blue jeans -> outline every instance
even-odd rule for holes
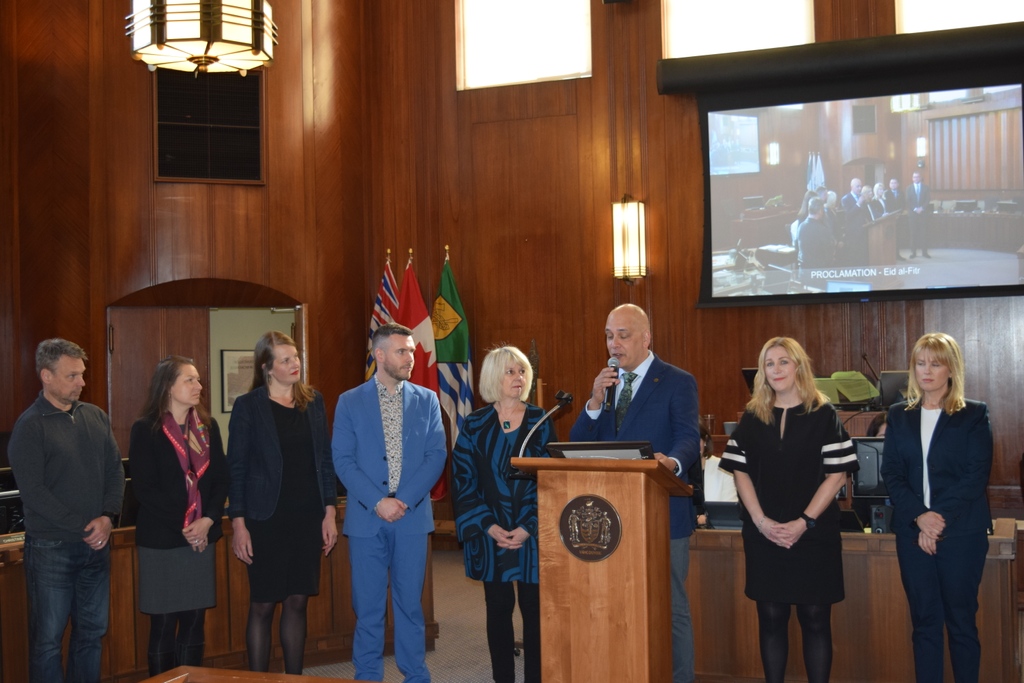
[[[109,544],[97,552],[83,542],[52,541],[25,536],[24,562],[29,611],[29,666],[31,683],[94,683],[100,679],[101,661],[101,639],[107,629],[109,612],[110,572]],[[69,618],[72,628],[69,645],[66,676],[62,668],[61,654],[62,640]]]

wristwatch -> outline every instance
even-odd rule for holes
[[[816,524],[816,519],[812,518],[802,512],[800,516],[805,522],[808,530],[813,529]]]

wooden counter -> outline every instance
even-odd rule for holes
[[[910,617],[897,563],[894,534],[842,534],[846,600],[833,606],[832,619],[834,654],[831,679],[834,683],[903,683],[914,680]],[[758,645],[758,629],[755,603],[744,595],[745,570],[742,540],[738,531],[698,530],[691,539],[691,552],[687,591],[690,599],[695,637],[697,679],[701,682],[752,682],[763,680]],[[982,645],[981,681],[1020,681],[1017,662],[1018,626],[1015,562],[1016,534],[1013,520],[998,520],[990,545],[979,596],[980,609],[977,617]],[[790,623],[790,646],[787,680],[806,681],[799,626],[794,610]],[[953,680],[947,657],[946,680]]]
[[[148,676],[146,653],[150,619],[137,609],[138,565],[135,548],[135,529],[115,529],[111,542],[111,590],[109,631],[103,640],[102,681],[127,682],[140,681]],[[338,543],[329,557],[322,559],[320,594],[308,600],[305,666],[350,660],[355,621],[351,605],[350,570],[347,539],[339,534]],[[225,669],[243,669],[247,666],[245,634],[249,602],[249,591],[246,567],[231,554],[231,522],[225,518],[222,522],[225,536],[212,547],[217,554],[217,606],[207,611],[205,626],[206,644],[204,666]],[[0,546],[0,636],[2,651],[0,663],[0,683],[22,683],[28,680],[27,604],[23,568],[23,545],[19,542]],[[431,561],[428,556],[423,602],[428,650],[433,650],[439,629],[434,616]],[[281,671],[284,666],[275,622],[271,658],[271,671]],[[386,651],[394,649],[391,611],[389,607],[386,637]],[[339,505],[339,531],[344,523],[344,503]]]
[[[294,675],[219,670],[202,667],[193,667],[183,666],[145,680],[141,683],[357,683],[351,679],[341,679]]]

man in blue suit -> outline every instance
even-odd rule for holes
[[[335,470],[348,491],[344,534],[348,537],[351,568],[352,602],[356,618],[353,653],[356,680],[382,681],[386,604],[389,575],[394,609],[396,662],[407,683],[429,683],[431,677],[425,663],[425,626],[421,603],[429,533],[434,529],[429,491],[442,473],[446,457],[445,437],[437,394],[408,381],[414,364],[415,343],[410,328],[390,322],[377,328],[371,341],[377,371],[371,380],[341,395],[337,405],[332,442]]]
[[[663,361],[650,351],[651,336],[649,319],[643,309],[631,304],[624,304],[612,310],[607,319],[605,334],[609,355],[618,360],[618,369],[606,367],[596,376],[591,397],[570,432],[571,441],[650,441],[658,460],[680,478],[686,480],[686,473],[699,457],[698,402],[696,383],[692,375]],[[695,527],[694,506],[690,497],[671,497],[670,509],[673,683],[691,683],[694,679],[694,646],[689,604],[684,585],[689,565],[689,538]],[[615,409],[603,410],[605,395],[607,391],[616,392]]]
[[[918,170],[912,173],[912,182],[905,196],[907,213],[909,219],[910,235],[911,258],[917,257],[917,251],[921,250],[923,258],[931,258],[928,249],[928,224],[932,210],[929,187],[921,182],[921,174]]]

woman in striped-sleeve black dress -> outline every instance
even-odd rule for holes
[[[788,648],[788,621],[794,604],[801,627],[805,665],[810,683],[828,682],[832,657],[830,618],[831,605],[844,599],[839,512],[834,496],[844,484],[846,473],[858,470],[855,449],[830,402],[815,386],[810,360],[798,342],[785,336],[770,339],[761,350],[753,394],[726,448],[720,468],[734,472],[737,491],[743,506],[743,531],[746,571],[745,595],[757,602],[761,656],[767,683],[784,681]]]

